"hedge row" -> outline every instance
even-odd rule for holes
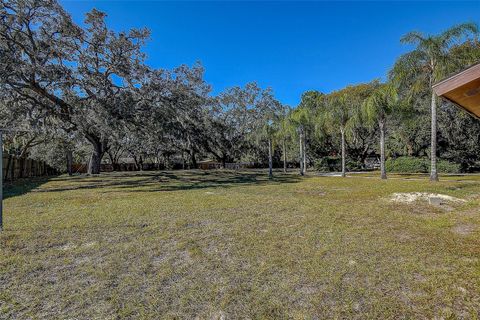
[[[386,168],[387,172],[417,173],[428,173],[430,170],[430,159],[426,158],[404,157],[394,158],[389,158],[386,162]],[[437,160],[437,171],[441,173],[458,173],[462,170],[460,164],[453,163],[445,160]]]
[[[406,157],[400,157],[398,158],[389,158],[386,162],[386,168],[387,172],[412,173],[428,173],[430,170],[430,159],[426,158]],[[324,172],[341,171],[341,158],[337,157],[324,157],[315,161],[314,166],[317,171]],[[437,160],[437,171],[440,173],[457,173],[461,172],[461,165],[456,163],[451,162],[444,160]],[[351,171],[362,170],[362,164],[347,159],[347,170]]]

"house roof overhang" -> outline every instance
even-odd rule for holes
[[[467,111],[478,118],[480,118],[480,63],[468,68],[456,74],[433,85],[432,88],[437,95],[449,100]]]

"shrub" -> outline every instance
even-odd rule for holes
[[[430,159],[426,158],[406,157],[400,157],[395,159],[389,158],[386,162],[386,168],[387,172],[415,173],[428,173],[430,170]],[[462,170],[460,164],[455,163],[444,160],[437,160],[437,169],[439,173],[458,173]]]
[[[361,171],[365,169],[363,164],[362,162],[350,159],[347,158],[346,165],[346,171]],[[341,171],[341,166],[340,169]]]
[[[428,172],[429,168],[428,161],[424,158],[404,157],[395,158],[395,159],[391,158],[387,159],[386,164],[385,163],[387,172],[392,172],[413,173],[424,173]]]
[[[324,157],[319,159],[315,160],[314,165],[315,170],[322,172],[340,171],[341,169],[341,158],[337,157]]]
[[[445,160],[440,160],[438,161],[437,162],[437,168],[438,172],[443,173],[460,173],[461,171],[461,165],[457,163],[450,162]]]

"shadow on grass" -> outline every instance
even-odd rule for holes
[[[294,183],[300,181],[300,177],[292,174],[277,174],[270,180],[265,172],[255,171],[211,171],[189,170],[187,171],[157,171],[135,172],[120,172],[106,173],[96,176],[82,176],[70,177],[64,176],[56,178],[54,182],[60,182],[62,186],[54,186],[35,190],[35,192],[55,192],[72,190],[93,189],[99,188],[112,190],[105,190],[105,192],[119,191],[126,192],[152,192],[167,191],[188,190],[221,187],[230,187],[242,185],[260,185],[271,184]]]
[[[31,191],[39,187],[54,178],[54,176],[44,176],[42,177],[34,177],[21,179],[11,182],[4,182],[3,187],[3,199],[9,198],[22,195]]]

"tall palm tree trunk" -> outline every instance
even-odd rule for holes
[[[307,166],[306,149],[306,141],[305,134],[303,134],[303,164],[304,172],[305,174],[307,170]]]
[[[272,178],[273,176],[273,167],[272,150],[272,143],[271,139],[268,139],[268,146],[269,164],[269,178]]]
[[[436,98],[435,94],[432,89],[431,102],[431,166],[430,181],[438,181],[437,164],[437,158],[436,154],[437,144],[437,117]]]
[[[346,155],[345,136],[345,129],[343,128],[341,128],[341,147],[342,165],[342,174],[341,172],[342,177],[345,177],[346,175]]]
[[[287,157],[286,142],[284,138],[283,141],[283,170],[285,174],[287,171]]]
[[[303,136],[303,132],[300,132],[299,137],[300,156],[299,163],[300,161],[300,175],[304,176],[304,169],[303,164],[304,166],[303,159],[303,144],[302,140]]]
[[[385,125],[384,121],[380,120],[379,122],[380,136],[380,165],[381,175],[381,179],[387,179],[385,164]]]

